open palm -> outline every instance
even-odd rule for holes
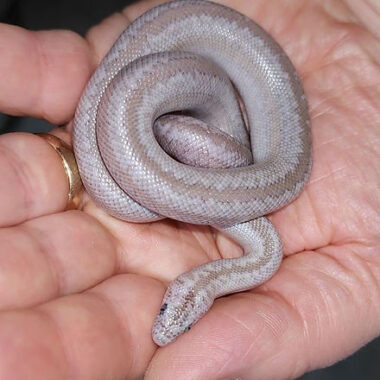
[[[312,121],[314,165],[310,184],[295,202],[271,216],[283,240],[286,257],[278,273],[264,285],[256,289],[217,300],[208,314],[174,343],[158,350],[151,339],[151,327],[167,284],[179,274],[210,260],[241,255],[239,247],[221,235],[214,236],[210,229],[171,221],[164,221],[139,225],[119,221],[107,215],[85,197],[81,211],[64,211],[68,184],[59,157],[41,138],[25,134],[9,134],[0,137],[0,318],[0,378],[34,379],[133,379],[146,372],[146,379],[162,379],[293,378],[310,369],[325,366],[348,355],[380,333],[380,237],[378,232],[380,203],[379,129],[380,111],[380,46],[372,32],[379,21],[366,1],[357,9],[349,8],[350,1],[226,1],[219,1],[245,13],[264,27],[284,47],[300,73],[309,102]],[[0,25],[1,62],[0,67],[0,111],[12,114],[25,114],[43,118],[60,125],[72,119],[79,96],[90,74],[116,38],[130,21],[159,1],[138,3],[111,17],[89,32],[86,40],[68,31],[31,32],[8,25]],[[63,130],[56,130],[56,134],[69,141],[71,123]],[[364,27],[359,21],[369,20]]]

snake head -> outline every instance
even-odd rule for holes
[[[152,331],[153,339],[158,346],[163,346],[171,342],[183,333],[189,330],[195,322],[203,316],[212,305],[213,299],[210,299],[204,289],[197,289],[194,281],[190,281],[184,274],[180,276],[170,284],[164,296],[159,313],[156,318]]]

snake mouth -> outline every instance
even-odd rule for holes
[[[152,330],[152,336],[154,343],[161,347],[166,345],[170,342],[163,338],[163,336],[156,333],[155,330]]]
[[[165,325],[162,320],[162,315],[159,314],[157,317],[152,329],[152,338],[155,343],[159,346],[161,347],[166,345],[170,343],[178,337],[181,333],[179,332],[176,334],[171,331],[170,327],[166,326]]]

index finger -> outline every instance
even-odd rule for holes
[[[96,48],[92,49],[82,37],[70,31],[53,31],[33,32],[12,25],[0,24],[0,77],[0,112],[16,115],[28,115],[44,119],[52,123],[64,123],[72,118],[80,95],[96,63]],[[68,182],[60,157],[46,142],[37,137],[23,134],[0,135],[0,207],[2,211],[0,218],[0,226],[8,226],[20,223],[28,219],[64,210],[67,202]],[[102,29],[106,35],[107,30]]]
[[[93,69],[92,53],[86,41],[76,33],[60,30],[34,32],[12,25],[0,24],[0,111],[12,115],[28,115],[46,120],[54,124],[61,124],[71,119],[81,93]]]

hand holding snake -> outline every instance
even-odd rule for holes
[[[372,91],[379,77],[371,55],[378,48],[369,31],[338,22],[332,9],[322,12],[318,5],[290,10],[269,4],[256,8],[241,2],[238,7],[271,33],[286,50],[300,73],[310,104],[314,143],[314,168],[310,183],[303,194],[292,204],[271,217],[284,244],[285,260],[275,277],[257,290],[218,300],[209,313],[186,334],[151,358],[155,350],[150,329],[166,285],[180,274],[208,261],[241,254],[238,248],[220,234],[213,236],[208,227],[195,227],[182,223],[165,221],[138,225],[122,222],[108,216],[88,200],[83,211],[60,212],[66,204],[66,178],[59,160],[49,147],[37,137],[25,135],[1,136],[3,174],[7,176],[1,191],[2,213],[2,264],[5,287],[1,299],[0,330],[0,348],[13,336],[13,350],[7,344],[7,361],[1,367],[3,377],[28,369],[33,363],[37,377],[54,370],[54,374],[63,378],[69,373],[89,377],[112,372],[115,376],[133,378],[144,371],[152,362],[146,378],[207,378],[295,376],[312,367],[324,365],[345,355],[378,334],[379,265],[375,254],[378,201],[375,191],[379,183],[379,176],[373,164],[376,156],[376,97]],[[3,25],[3,31],[18,57],[13,63],[3,60],[4,79],[18,70],[18,80],[1,83],[7,94],[0,97],[2,112],[30,114],[61,124],[72,116],[79,96],[96,59],[104,54],[126,25],[122,16],[117,15],[89,33],[90,45],[74,35],[61,32],[32,33]],[[44,54],[44,61],[36,61],[37,53],[31,47],[37,40]],[[16,367],[4,365],[21,356],[26,359]],[[144,10],[137,6],[128,9],[129,18]],[[35,358],[28,349],[27,342],[33,342],[33,352],[46,352]],[[41,62],[49,62],[41,77],[37,75]],[[34,84],[23,91],[26,79],[36,78]],[[349,19],[349,10],[340,10],[340,17]],[[27,178],[14,176],[22,172],[30,173]],[[95,55],[88,46],[97,46]],[[301,224],[299,220],[309,220],[309,224]],[[71,77],[72,87],[65,86]],[[275,366],[270,357],[277,357]],[[180,245],[181,253],[173,250]],[[168,368],[168,357],[173,364]]]

